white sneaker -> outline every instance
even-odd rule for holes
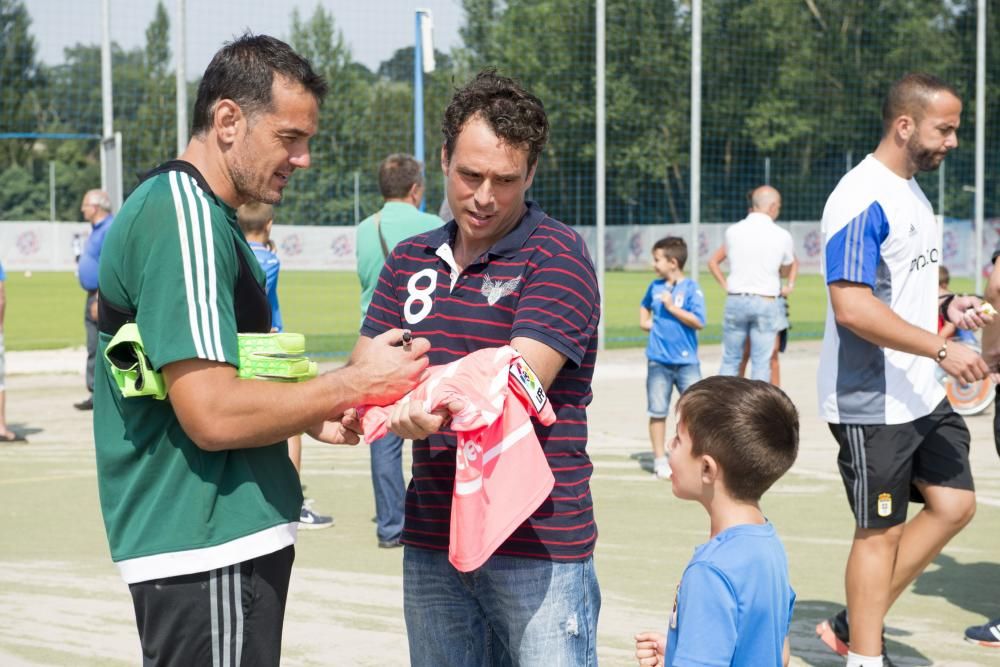
[[[656,464],[654,468],[654,474],[657,479],[666,480],[671,478],[672,472],[668,462],[664,462]]]

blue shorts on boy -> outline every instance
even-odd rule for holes
[[[678,392],[682,394],[689,387],[701,379],[700,365],[697,361],[690,364],[663,364],[649,359],[648,364],[646,385],[647,395],[647,411],[649,416],[655,418],[664,418],[668,416],[673,387],[677,387]]]
[[[698,344],[696,330],[686,325],[668,311],[662,301],[664,292],[669,293],[675,304],[696,316],[703,325],[706,321],[704,296],[698,284],[692,279],[684,278],[672,285],[667,280],[660,278],[651,282],[642,300],[641,306],[652,313],[653,321],[646,352],[648,360],[647,388],[648,410],[650,417],[667,417],[672,389],[675,385],[682,394],[691,384],[701,379],[700,366],[697,351]]]
[[[796,595],[789,584],[786,554],[772,524],[767,522],[762,525],[743,524],[727,529],[697,548],[682,577],[669,622],[666,661],[668,667],[751,665],[758,667],[781,667],[783,644],[788,633]]]

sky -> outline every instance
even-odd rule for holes
[[[435,49],[445,52],[460,44],[459,29],[464,19],[459,0],[288,0],[186,0],[187,48],[187,70],[189,79],[196,78],[204,69],[217,49],[227,40],[249,28],[254,32],[270,34],[285,39],[289,36],[291,11],[297,7],[301,18],[308,19],[320,4],[330,13],[350,46],[354,59],[372,69],[391,56],[397,49],[414,44],[414,9],[429,8],[433,16]],[[63,62],[63,47],[78,44],[99,44],[101,37],[101,0],[26,0],[25,5],[32,19],[31,32],[37,43],[39,60],[49,65]],[[145,45],[145,30],[154,15],[156,0],[110,0],[112,40],[127,50]],[[171,52],[176,55],[175,31],[177,0],[162,0],[171,20]]]

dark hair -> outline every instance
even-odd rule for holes
[[[273,219],[273,206],[263,202],[250,202],[240,206],[237,210],[237,221],[239,226],[245,234],[250,233],[256,234],[262,232],[266,227],[267,223]]]
[[[729,376],[713,376],[695,383],[684,392],[677,407],[680,422],[684,425],[692,441],[692,455],[697,456],[705,454],[712,456],[722,470],[725,487],[734,499],[749,502],[756,502],[794,463],[797,453],[799,437],[799,422],[796,408],[784,392],[766,382]]]
[[[486,121],[496,136],[511,146],[528,149],[528,169],[534,166],[547,141],[548,135],[548,123],[542,102],[513,79],[499,75],[493,68],[482,71],[464,87],[456,91],[445,112],[442,127],[445,157],[451,159],[458,136],[470,118],[477,116]]]
[[[941,287],[946,287],[950,282],[950,273],[947,267],[943,265],[939,265],[938,274],[938,285]]]
[[[660,239],[654,243],[652,251],[655,255],[656,250],[661,250],[666,257],[675,259],[680,269],[683,270],[688,256],[688,252],[686,243],[684,239],[680,237],[669,236]]]
[[[302,85],[321,103],[327,92],[327,85],[323,77],[315,72],[309,62],[293,51],[289,45],[275,38],[265,35],[254,35],[248,32],[226,45],[216,53],[207,68],[200,83],[193,111],[192,134],[196,136],[205,132],[212,126],[212,119],[217,101],[229,98],[239,105],[245,115],[250,117],[260,112],[273,110],[272,89],[273,79],[276,74]]]
[[[941,91],[945,91],[960,99],[959,95],[955,88],[933,75],[919,72],[913,72],[905,75],[892,85],[882,105],[883,134],[888,134],[894,120],[903,115],[909,115],[919,122],[923,116],[923,112],[932,96]]]
[[[411,155],[403,153],[395,153],[386,157],[380,165],[378,175],[380,192],[385,199],[399,199],[407,196],[414,184],[423,185],[422,164]]]

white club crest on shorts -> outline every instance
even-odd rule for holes
[[[499,280],[495,281],[490,278],[489,274],[484,274],[481,290],[482,295],[486,297],[489,305],[493,305],[502,297],[512,294],[517,288],[521,281],[521,275],[507,281],[503,281]]]
[[[882,493],[878,495],[877,508],[877,512],[880,517],[889,517],[892,513],[892,496],[888,493]]]

